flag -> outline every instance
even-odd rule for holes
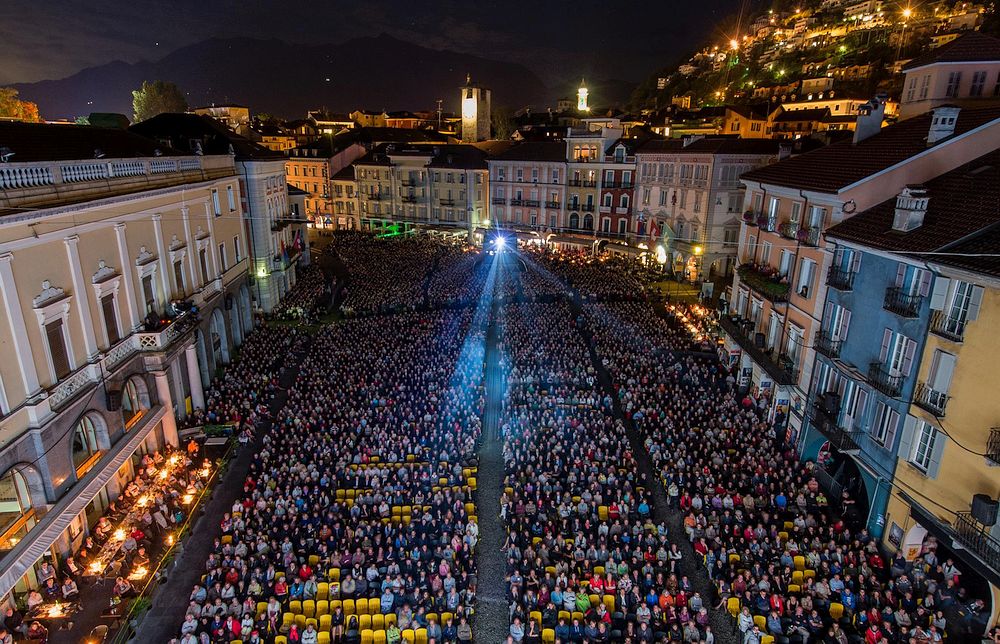
[[[660,232],[655,220],[651,221],[650,228],[650,235],[652,238],[656,238],[660,236]]]

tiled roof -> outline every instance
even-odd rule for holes
[[[1000,227],[994,227],[964,241],[951,246],[946,250],[953,255],[940,255],[927,258],[934,263],[993,276],[1000,277],[1000,259],[997,255],[1000,244]]]
[[[94,159],[98,149],[105,158],[122,158],[153,157],[157,151],[166,156],[186,155],[186,153],[175,150],[156,141],[126,130],[77,125],[55,125],[38,123],[0,122],[0,147],[8,148],[14,154],[10,159],[11,163]]]
[[[1000,39],[975,31],[969,31],[958,38],[940,47],[931,50],[911,60],[903,67],[903,72],[939,62],[951,62],[1000,61]]]
[[[566,144],[561,141],[529,141],[519,143],[492,157],[497,160],[556,162],[566,160]]]
[[[926,138],[932,115],[927,113],[885,128],[879,133],[856,144],[851,140],[845,140],[783,161],[750,171],[741,177],[745,180],[828,193],[836,193],[842,189],[901,162],[927,149]],[[1000,106],[980,109],[962,109],[956,123],[955,134],[960,135],[1000,118]]]
[[[308,195],[309,193],[291,184],[286,184],[287,192],[289,196],[298,195]]]
[[[790,122],[813,121],[823,121],[830,113],[829,108],[808,108],[797,110],[783,110],[779,115],[774,118],[774,122]]]
[[[169,140],[173,146],[191,152],[190,143],[193,139],[201,140],[204,154],[230,154],[230,145],[237,160],[275,160],[285,158],[282,153],[268,149],[236,133],[211,116],[186,113],[164,113],[130,126],[130,131],[155,140]]]
[[[692,141],[685,147],[683,139],[653,139],[643,144],[636,150],[636,154],[721,154],[744,155],[776,155],[781,145],[780,141],[769,139],[745,139],[730,137],[721,136],[702,138]]]
[[[354,169],[354,165],[347,165],[339,171],[332,176],[332,180],[337,181],[353,181],[355,178]]]
[[[977,247],[982,246],[982,242],[975,242],[976,235],[1000,223],[1000,149],[989,153],[923,184],[929,197],[928,208],[921,226],[909,232],[901,232],[892,229],[896,201],[895,197],[854,216],[829,229],[826,233],[827,238],[849,241],[882,250],[908,253],[923,253],[939,251],[947,248],[951,253],[951,246],[959,242]],[[1000,245],[993,245],[989,252],[996,253]],[[935,262],[942,256],[933,256]]]

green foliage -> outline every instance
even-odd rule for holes
[[[151,82],[145,80],[140,88],[132,92],[134,116],[134,122],[143,121],[162,113],[177,112],[185,112],[188,108],[187,102],[183,94],[176,84],[158,80]]]

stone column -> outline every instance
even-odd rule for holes
[[[17,357],[26,399],[29,399],[40,391],[40,386],[23,314],[11,265],[13,254],[8,252],[0,255],[0,296],[6,308],[6,317],[13,335],[15,352]]]
[[[162,419],[162,429],[165,442],[175,447],[179,447],[179,439],[175,414],[169,380],[165,371],[159,371],[154,373],[155,382],[159,403],[167,410]]]
[[[118,247],[120,268],[125,295],[128,305],[130,329],[135,330],[141,325],[142,315],[140,314],[136,297],[133,272],[134,268],[134,261],[130,258],[126,238],[126,223],[118,223],[114,225]]]
[[[164,241],[161,221],[162,216],[158,213],[152,215],[159,265],[158,269],[162,290],[162,294],[164,307],[171,301],[173,292],[170,285],[170,275],[173,267],[169,265],[169,258],[166,253],[166,249]]]
[[[200,370],[198,362],[196,345],[193,343],[185,347],[185,354],[188,377],[190,385],[192,402],[192,409],[198,409],[205,410],[205,402]]]
[[[73,288],[75,292],[86,352],[88,361],[92,360],[98,355],[98,347],[95,334],[92,312],[90,306],[90,300],[86,283],[83,273],[78,249],[79,235],[72,235],[64,238],[72,278]]]

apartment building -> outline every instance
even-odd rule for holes
[[[247,279],[249,256],[242,218],[240,186],[231,155],[189,155],[124,130],[83,126],[0,123],[7,161],[0,166],[0,183],[7,198],[0,212],[0,434],[0,476],[5,501],[0,526],[0,597],[37,587],[36,566],[75,551],[106,507],[132,480],[138,458],[167,444],[178,445],[177,419],[205,405],[203,389],[252,327],[251,299]]]
[[[980,107],[1000,104],[1000,39],[974,31],[969,31],[951,42],[930,50],[903,65],[904,80],[900,106],[900,118],[906,120],[936,107],[947,104],[968,107]]]
[[[379,231],[389,228],[408,230],[416,228],[461,233],[471,240],[486,226],[488,215],[489,178],[485,151],[471,145],[381,144],[354,164],[362,228]]]
[[[490,220],[498,226],[519,231],[525,239],[538,238],[541,232],[556,232],[566,226],[564,207],[566,200],[566,146],[561,140],[546,141],[527,141],[513,145],[488,157],[491,194],[490,201]]]
[[[721,321],[733,359],[741,365],[742,384],[769,394],[773,413],[788,421],[790,434],[800,436],[806,411],[806,399],[815,364],[814,340],[824,311],[827,289],[841,276],[834,268],[834,250],[821,236],[827,228],[897,195],[906,185],[923,182],[972,159],[1000,139],[1000,109],[937,111],[879,130],[883,118],[876,100],[859,117],[853,140],[843,141],[743,174],[746,192],[739,242],[737,273],[728,299],[730,313]]]
[[[779,142],[763,139],[737,139],[725,137],[690,137],[683,139],[651,140],[639,146],[635,153],[638,175],[635,234],[637,238],[655,238],[664,245],[672,271],[697,280],[708,274],[730,274],[735,262],[744,198],[744,187],[739,178],[744,172],[778,161],[780,147]]]
[[[1000,150],[996,149],[918,185],[907,185],[898,195],[827,230],[825,239],[833,245],[838,281],[828,290],[825,311],[816,343],[819,354],[809,402],[810,429],[803,441],[804,455],[825,452],[822,466],[836,487],[848,488],[868,517],[869,529],[883,536],[886,546],[913,560],[932,541],[943,561],[948,555],[965,563],[964,574],[982,577],[988,584],[968,584],[969,588],[989,587],[995,597],[1000,576],[1000,530],[996,524],[997,483],[995,474],[996,426],[1000,411],[990,387],[997,351],[990,324],[994,309],[996,257],[981,256],[995,251],[1000,211]]]

